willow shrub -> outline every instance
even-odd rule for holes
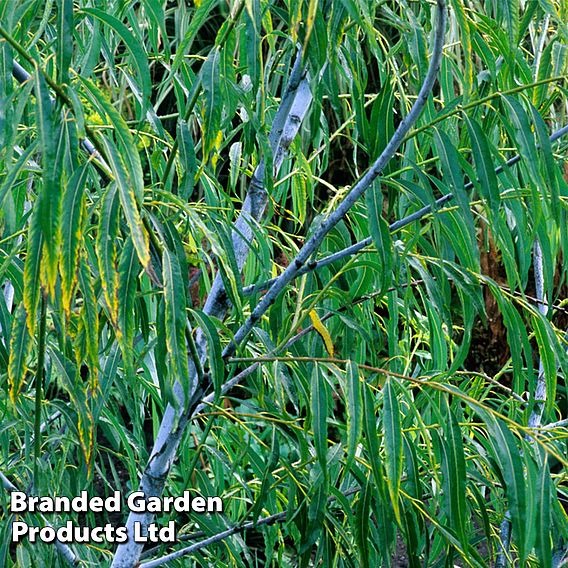
[[[247,287],[278,277],[385,147],[415,99],[428,69],[436,17],[433,2],[342,0],[217,2],[17,1],[0,1],[0,383],[0,469],[4,485],[39,495],[105,495],[136,490],[169,404],[175,424],[189,417],[165,483],[165,495],[180,495],[184,489],[225,499],[223,515],[162,514],[156,522],[175,521],[180,533],[203,539],[236,525],[276,515],[273,522],[246,529],[170,563],[175,566],[432,566],[509,564],[559,566],[568,540],[566,505],[566,314],[567,224],[566,141],[548,137],[567,124],[568,7],[563,0],[451,0],[440,72],[420,118],[374,184],[327,235],[313,259],[336,253],[370,236],[371,243],[356,254],[308,272],[289,283],[230,357],[222,354],[265,292]],[[312,101],[277,175],[270,132],[298,53]],[[7,492],[2,496],[0,562],[4,566],[60,566],[67,557],[53,544],[11,543]],[[268,200],[265,215],[248,224],[247,260],[233,248],[232,226],[251,187],[251,174],[262,161]],[[26,515],[31,524],[75,522],[92,526],[126,522],[126,515]],[[115,546],[70,544],[70,549],[86,565],[110,564]],[[216,274],[228,300],[215,316],[203,309]],[[397,231],[387,226],[449,194],[446,202]],[[251,373],[227,389],[227,382],[257,362]],[[146,552],[157,559],[185,544]]]

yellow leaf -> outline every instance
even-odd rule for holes
[[[322,338],[324,342],[325,347],[330,357],[334,357],[334,346],[330,335],[323,323],[317,314],[315,310],[311,309],[309,313],[310,318],[312,322],[314,328]]]

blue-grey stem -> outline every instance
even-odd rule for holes
[[[317,251],[326,236],[347,214],[350,209],[371,185],[380,174],[399,148],[408,132],[419,117],[427,102],[437,77],[441,63],[446,25],[447,13],[445,0],[438,0],[435,36],[429,68],[416,100],[409,112],[401,122],[381,154],[370,168],[355,184],[341,203],[322,223],[312,236],[304,245],[295,258],[281,275],[275,281],[254,309],[249,317],[236,333],[232,342],[224,349],[223,354],[225,358],[231,356],[244,341],[254,326],[267,311],[280,293],[298,273],[308,261],[312,254]]]
[[[161,495],[171,467],[176,457],[178,448],[190,417],[190,413],[187,409],[190,401],[200,397],[200,393],[210,385],[199,383],[194,363],[190,362],[191,383],[189,400],[185,398],[183,386],[177,381],[174,386],[174,395],[179,400],[178,408],[186,409],[185,413],[177,410],[169,403],[166,408],[149,459],[139,484],[139,489],[147,496],[157,496]],[[292,141],[295,137],[311,102],[311,93],[308,79],[300,62],[301,54],[297,58],[290,74],[290,78],[274,120],[269,138],[272,146],[274,174],[278,170]],[[239,269],[243,266],[250,249],[250,241],[253,235],[252,226],[264,213],[267,197],[264,185],[264,163],[261,163],[255,172],[240,215],[235,224],[233,235],[233,245]],[[137,565],[144,545],[130,540],[117,548],[112,564],[113,568],[130,568]],[[206,314],[222,317],[229,305],[222,282],[219,277],[210,293],[204,309]],[[134,523],[139,523],[144,534],[154,515],[149,513],[141,514],[130,512],[126,525],[128,532],[132,534]],[[199,329],[196,338],[197,348],[203,363],[206,358],[206,339]]]

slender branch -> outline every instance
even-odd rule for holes
[[[563,428],[568,426],[568,419],[564,419],[553,423],[550,423],[542,427],[543,428],[549,430],[547,429]]]
[[[240,525],[233,526],[226,530],[211,536],[203,540],[154,560],[140,564],[140,568],[154,568],[161,566],[179,558],[181,558],[206,547],[226,539],[231,536],[240,532],[256,528],[263,526],[285,521],[287,512],[280,512],[261,519],[255,523],[251,521]]]
[[[541,426],[544,409],[547,398],[547,388],[542,358],[539,356],[539,368],[537,381],[534,395],[535,405],[529,418],[528,425],[533,428],[537,428]],[[540,313],[546,317],[548,310],[548,304],[544,292],[544,273],[542,249],[538,240],[536,240],[533,247],[533,264],[535,283],[536,296],[538,302],[537,306]]]
[[[342,259],[350,256],[356,254],[372,243],[372,238],[369,237],[350,246],[324,258],[310,261],[297,272],[296,277],[300,276],[328,265]],[[431,204],[427,205],[415,212],[391,224],[389,227],[391,233],[401,229],[406,226],[422,218],[436,210],[446,203],[454,198],[453,193],[448,193]],[[243,288],[243,295],[249,295],[254,294],[269,288],[275,283],[278,277],[269,280]],[[500,174],[507,168],[519,162],[522,158],[519,153],[509,159],[502,165],[495,168],[495,173]],[[553,143],[568,133],[568,124],[554,132],[549,137],[549,141]],[[464,185],[464,190],[472,189],[474,184],[471,180]]]
[[[284,522],[287,518],[287,512],[281,512],[262,518],[255,522],[251,521],[242,524],[238,524],[228,529],[201,541],[152,561],[141,563],[140,568],[154,568],[161,566],[179,558],[186,556],[196,551],[226,539],[231,536],[240,532],[274,524],[278,522]],[[360,491],[360,487],[354,487],[342,492],[343,497],[348,497]],[[332,495],[328,499],[328,503],[335,501],[336,497]]]
[[[310,257],[319,247],[327,234],[340,222],[363,193],[370,187],[399,148],[410,129],[422,113],[435,82],[441,62],[447,15],[445,0],[438,0],[436,26],[433,51],[428,71],[419,93],[417,99],[406,117],[402,120],[394,134],[379,157],[365,174],[359,179],[339,206],[323,222],[301,249],[296,257],[272,285],[254,309],[249,317],[236,333],[233,340],[225,349],[223,353],[224,358],[230,357],[243,342],[254,326],[267,311],[280,293],[292,279],[296,277],[298,272],[308,261]]]
[[[495,564],[495,568],[505,568],[509,559],[510,559],[509,553],[511,541],[511,522],[510,513],[508,510],[500,526],[499,550]]]
[[[496,91],[480,99],[471,102],[465,105],[458,105],[447,112],[440,115],[435,118],[428,123],[414,130],[407,136],[406,141],[442,122],[447,119],[460,113],[464,113],[467,111],[487,103],[497,98],[518,93],[528,89],[566,80],[568,75],[564,74],[559,76],[550,77],[528,84],[522,84],[504,91]]]
[[[372,236],[367,238],[323,258],[318,260],[313,260],[309,262],[296,272],[295,278],[324,267],[335,262],[356,254],[368,246],[372,244]],[[437,199],[434,203],[423,207],[417,211],[391,224],[389,227],[390,233],[395,232],[433,212],[433,211],[454,198],[451,193]],[[269,288],[277,281],[279,277],[278,277],[253,285],[247,287],[243,289],[243,294],[250,295]]]
[[[289,81],[274,119],[269,138],[272,147],[273,159],[273,174],[277,173],[289,147],[296,135],[311,102],[312,97],[305,71],[301,65],[301,54],[299,54],[291,72]],[[148,463],[140,480],[139,489],[147,496],[158,496],[162,493],[165,483],[190,417],[190,411],[180,413],[171,405],[167,405]],[[250,249],[250,243],[254,236],[252,228],[263,215],[266,208],[268,196],[264,187],[265,163],[261,162],[255,171],[233,233],[233,245],[239,271],[243,266]],[[223,317],[229,304],[221,278],[217,275],[204,308],[205,314]],[[190,398],[186,400],[183,386],[177,381],[174,386],[174,394],[179,402],[178,408],[190,408],[189,401],[201,399],[201,393],[210,386],[199,383],[194,363],[190,360],[190,372],[192,383],[190,387]],[[130,541],[118,546],[112,565],[113,568],[125,568],[137,565],[143,545]],[[140,523],[143,534],[153,518],[153,514],[130,513],[126,524],[129,534],[133,534],[134,523]],[[198,328],[196,336],[196,346],[202,361],[206,361],[207,343],[204,335]]]
[[[534,399],[535,405],[529,417],[528,424],[530,428],[536,429],[541,426],[544,409],[547,398],[547,388],[542,357],[539,357],[539,367],[536,388],[535,386]],[[537,303],[537,308],[542,315],[546,316],[548,312],[548,305],[544,293],[544,271],[542,251],[538,238],[533,245],[533,265]],[[507,511],[500,527],[500,541],[499,550],[496,562],[496,568],[505,568],[509,553],[511,541],[512,523],[510,516],[510,511]],[[531,442],[531,436],[527,436]]]

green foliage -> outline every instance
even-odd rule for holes
[[[135,490],[168,404],[175,405],[176,424],[184,424],[175,385],[179,381],[185,398],[211,396],[190,421],[164,491],[173,496],[187,489],[224,498],[223,515],[162,514],[160,525],[174,519],[181,533],[217,534],[237,524],[284,512],[287,518],[236,534],[170,566],[396,566],[402,550],[410,566],[488,566],[495,562],[504,516],[512,521],[511,563],[521,566],[553,566],[568,544],[565,471],[568,461],[566,424],[567,400],[568,143],[548,136],[568,123],[568,8],[565,1],[452,0],[439,79],[418,122],[378,180],[325,238],[315,258],[325,257],[371,236],[364,251],[296,278],[275,301],[231,359],[222,354],[264,293],[245,289],[279,275],[384,148],[416,98],[427,71],[435,3],[423,1],[312,0],[219,2],[0,1],[0,472],[17,485],[39,494],[100,495]],[[314,100],[278,174],[274,176],[270,132],[300,45]],[[241,272],[231,235],[255,171],[263,160],[268,207],[261,220],[250,220],[249,254]],[[8,566],[64,566],[64,559],[52,545],[7,544],[11,517],[3,499],[0,509],[0,564]],[[224,320],[202,309],[218,273],[231,304]],[[112,546],[73,545],[73,552],[88,565],[107,565],[112,557]],[[453,200],[393,233],[388,225],[451,193]],[[34,453],[35,392],[41,392],[41,460]],[[540,310],[534,249],[542,251],[542,283],[547,310]],[[38,366],[41,320],[47,329],[43,386]],[[11,77],[15,60],[31,75],[23,84]],[[80,521],[92,526],[118,521],[91,513]],[[56,526],[75,516],[52,515],[48,521]],[[228,390],[224,385],[245,370],[247,376]],[[46,316],[39,313],[42,294],[47,298]],[[518,153],[522,159],[509,166],[504,162]]]

